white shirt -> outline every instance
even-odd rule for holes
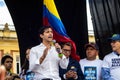
[[[94,80],[101,80],[101,67],[102,67],[102,60],[96,59],[91,61],[86,59],[86,58],[85,59],[81,59],[79,63],[80,63],[82,71],[84,73],[84,75],[86,75],[87,77],[84,78],[89,78],[89,79],[86,80],[93,80],[91,78],[97,78],[97,79],[94,79]],[[91,77],[91,74],[95,74],[93,77]],[[98,75],[95,77],[95,75]],[[91,78],[90,78],[91,77]]]
[[[119,56],[114,52],[113,52],[109,54],[104,57],[103,62],[102,68],[103,66],[103,68],[107,68],[110,69],[110,74],[112,79],[116,80],[120,80],[120,56]]]
[[[39,60],[42,55],[43,55],[43,51],[44,51],[46,47],[42,42],[41,44],[32,48],[30,52],[30,61],[29,59],[30,64],[29,69],[34,72],[35,72],[35,76],[34,80],[40,80],[46,78],[50,78],[54,80],[61,80],[61,78],[59,76],[59,64],[62,68],[66,69],[68,65],[68,62],[65,56],[63,55],[62,59],[61,60],[58,56],[58,54],[55,47],[53,46],[51,46],[51,47],[48,51],[47,55],[43,62],[40,64],[39,65]]]

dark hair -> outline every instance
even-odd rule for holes
[[[51,28],[51,26],[42,26],[39,30],[39,34],[43,34],[46,29]]]
[[[67,42],[63,44],[62,47],[62,48],[66,45],[71,47],[72,50],[72,44],[69,42]]]
[[[13,59],[10,55],[7,55],[3,56],[1,60],[1,64],[3,65],[6,59],[9,58],[13,60]]]
[[[27,58],[25,58],[25,61],[23,65],[22,66],[22,70],[24,70],[23,76],[24,75],[26,74],[28,69],[29,69],[29,62]],[[29,49],[33,48],[30,46],[26,49],[25,53],[28,49]]]
[[[39,34],[43,34],[44,33],[46,29],[51,28],[53,27],[50,26],[42,26],[39,30]],[[40,38],[39,41],[42,42],[42,38]]]
[[[22,71],[24,71],[23,75],[26,75],[27,71],[29,68],[29,63],[28,59],[25,58],[25,61],[22,67]]]

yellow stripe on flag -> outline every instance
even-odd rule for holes
[[[60,19],[60,18],[55,5],[54,0],[44,0],[44,6],[45,4],[47,8],[50,12],[51,13],[59,19]]]

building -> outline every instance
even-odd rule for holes
[[[15,29],[11,30],[11,28],[10,30],[7,23],[4,25],[0,25],[0,26],[4,26],[4,28],[0,28],[0,60],[2,56],[6,55],[10,54],[9,55],[13,56],[14,62],[13,60],[13,65],[14,65],[12,69],[13,72],[18,73],[19,73],[20,69],[20,58],[19,53],[20,55],[19,50],[18,41]],[[12,24],[11,26],[13,26]]]

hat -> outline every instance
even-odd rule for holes
[[[113,34],[111,38],[108,39],[112,41],[120,40],[120,34]]]
[[[97,44],[93,43],[89,43],[85,45],[85,49],[89,48],[87,47],[92,47],[97,50],[99,50],[99,46],[98,48]]]

